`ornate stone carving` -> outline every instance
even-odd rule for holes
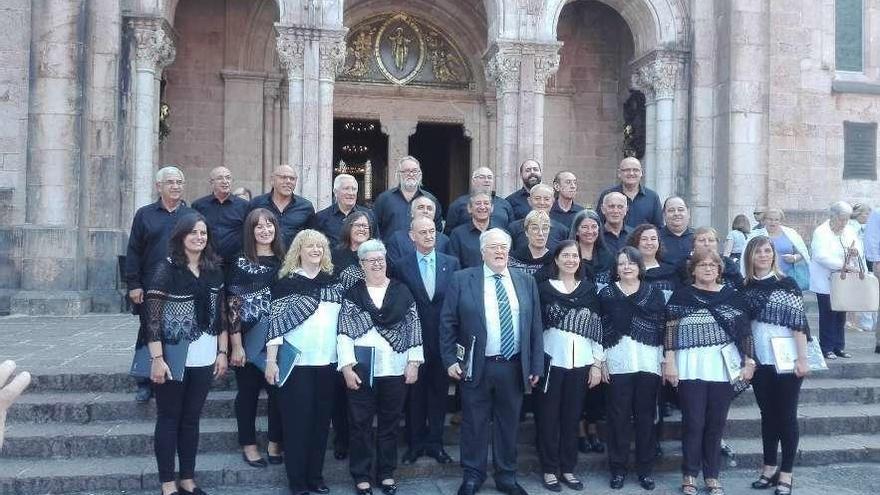
[[[276,26],[277,35],[276,40],[276,46],[279,56],[279,60],[282,67],[287,70],[290,78],[302,78],[303,76],[305,46],[307,41],[303,31],[294,27],[286,27]]]
[[[631,78],[632,86],[642,91],[650,100],[659,99],[668,99],[673,98],[682,64],[681,56],[674,52],[660,52],[654,51],[640,63],[636,63]]]
[[[502,93],[516,91],[519,84],[522,56],[521,52],[511,47],[499,48],[492,56],[486,64],[486,74],[487,80],[494,82],[498,91]]]
[[[672,60],[665,58],[657,58],[653,64],[653,87],[656,99],[664,99],[673,98],[676,86],[679,68],[679,64],[678,60]]]
[[[534,61],[535,67],[535,85],[537,91],[544,92],[548,81],[558,70],[560,62],[559,48],[544,49],[536,53]]]
[[[173,33],[163,20],[157,19],[134,19],[128,23],[132,30],[136,46],[136,57],[139,66],[160,71],[172,63],[176,56],[175,42]]]
[[[344,36],[332,36],[320,40],[319,51],[320,78],[324,80],[333,80],[343,71],[346,52],[346,44]]]

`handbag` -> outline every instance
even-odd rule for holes
[[[802,260],[790,266],[791,267],[786,275],[793,279],[799,288],[803,291],[809,290],[810,282],[810,277],[809,264]]]
[[[858,312],[870,312],[877,311],[880,306],[880,283],[874,275],[866,271],[865,264],[859,255],[859,269],[858,273],[848,272],[844,270],[837,272],[832,272],[831,281],[831,309],[835,311]],[[842,267],[847,268],[851,257],[848,251]]]

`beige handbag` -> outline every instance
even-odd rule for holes
[[[859,255],[859,273],[841,271],[831,273],[831,308],[835,311],[860,312],[866,311],[868,312],[877,311],[880,306],[880,283],[874,275],[866,271],[864,262]],[[844,261],[844,267],[848,266],[851,256],[847,254]]]

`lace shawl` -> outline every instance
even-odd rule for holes
[[[354,286],[359,281],[364,280],[365,274],[359,263],[356,253],[346,248],[342,248],[333,251],[332,257],[334,266],[335,274],[339,281],[343,290],[347,290]]]
[[[198,278],[188,268],[174,263],[169,258],[159,264],[147,288],[144,304],[147,317],[146,335],[141,336],[138,340],[139,345],[157,341],[174,344],[182,340],[195,341],[203,334],[219,335],[223,329],[223,323],[225,316],[224,289],[223,275],[221,269],[202,269]]]
[[[422,345],[422,334],[420,321],[414,298],[408,288],[401,282],[391,279],[384,298],[381,308],[377,308],[370,297],[365,281],[361,281],[347,291],[343,298],[339,316],[338,333],[355,340],[364,335],[373,327],[385,339],[396,353],[402,353],[412,348]]]
[[[645,281],[651,283],[660,290],[669,291],[673,291],[679,287],[681,280],[674,265],[661,262],[657,267],[647,269],[645,273]]]
[[[754,345],[750,322],[750,316],[748,306],[742,294],[729,285],[725,285],[717,292],[700,290],[692,286],[682,287],[673,293],[667,305],[667,327],[665,343],[666,350],[678,350],[690,348],[703,347],[735,342],[740,353],[750,357],[754,357]]]
[[[313,279],[296,273],[292,273],[277,280],[272,287],[272,293],[271,310],[269,318],[269,329],[266,341],[282,336],[298,327],[316,312],[321,302],[341,303],[342,297],[342,289],[336,278],[322,271]]]
[[[640,343],[650,346],[659,346],[663,345],[666,321],[665,306],[665,298],[661,289],[652,283],[643,282],[635,293],[627,295],[620,290],[616,283],[611,283],[605,286],[599,293],[604,338],[603,345],[606,349],[615,346],[625,334]]]
[[[794,280],[788,277],[777,278],[772,277],[762,280],[751,280],[742,291],[753,319],[760,322],[782,326],[805,334],[810,339],[810,330],[804,307],[803,297],[801,291]]]
[[[528,274],[533,276],[543,268],[553,261],[552,251],[549,251],[539,258],[533,258],[528,246],[524,246],[510,254],[508,265],[510,268],[514,268],[522,270]]]
[[[280,265],[279,260],[274,257],[260,257],[259,262],[256,263],[242,256],[237,259],[230,267],[227,276],[227,313],[230,334],[241,333],[246,333],[262,318],[267,316],[270,311],[271,295],[271,286],[275,279]]]
[[[602,327],[599,315],[599,306],[595,286],[590,281],[582,280],[576,289],[570,294],[560,293],[548,280],[539,283],[539,296],[541,301],[543,321],[545,329],[554,328],[586,338],[598,343],[602,341]]]

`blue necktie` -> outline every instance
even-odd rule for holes
[[[430,258],[427,256],[422,256],[420,265],[422,278],[427,293],[430,299],[433,299],[435,288],[434,272]]]
[[[499,312],[500,326],[500,350],[501,354],[505,359],[509,359],[514,355],[515,351],[514,329],[513,327],[512,314],[508,297],[507,292],[501,281],[502,276],[496,273],[493,277],[495,281],[495,289]]]

